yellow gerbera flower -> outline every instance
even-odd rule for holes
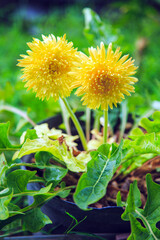
[[[22,70],[24,74],[22,75],[23,81],[28,82],[24,85],[29,89],[33,89],[34,92],[36,92],[36,96],[43,100],[46,96],[47,101],[51,97],[53,97],[55,101],[59,99],[59,97],[63,98],[69,96],[73,88],[72,84],[74,81],[74,77],[72,77],[68,74],[71,70],[74,71],[79,60],[79,54],[76,49],[72,48],[73,44],[72,42],[67,43],[66,36],[54,38],[56,37],[52,34],[47,37],[42,35],[43,41],[37,39],[33,39],[33,42],[29,42],[28,46],[32,49],[27,51],[28,55],[20,55],[24,58],[20,60],[17,66],[24,67]]]
[[[87,105],[89,108],[94,109],[101,107],[102,110],[108,110],[108,106],[113,109],[113,103],[116,107],[118,102],[119,104],[124,97],[124,94],[129,95],[131,94],[128,92],[134,92],[134,87],[130,85],[135,83],[138,79],[132,76],[137,68],[133,65],[134,61],[130,57],[127,61],[128,55],[126,55],[120,58],[122,53],[118,47],[115,52],[115,54],[112,50],[112,44],[110,43],[108,47],[107,54],[105,52],[105,48],[102,42],[99,49],[99,47],[96,49],[92,47],[89,50],[90,56],[83,55],[82,60],[81,66],[78,70],[78,73],[74,74],[77,75],[77,80],[75,85],[74,83],[74,87],[79,87],[76,93],[78,96],[83,95],[82,99],[83,101],[83,105]]]

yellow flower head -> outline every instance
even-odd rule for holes
[[[19,61],[18,66],[23,67],[22,71],[24,73],[21,78],[26,82],[25,87],[28,87],[28,90],[33,89],[34,92],[36,92],[36,96],[43,100],[46,96],[47,101],[51,97],[53,97],[55,101],[59,99],[59,97],[65,97],[69,96],[73,88],[72,84],[74,81],[74,77],[68,74],[71,70],[74,71],[78,62],[80,61],[79,54],[76,49],[73,48],[73,43],[71,42],[68,43],[65,35],[63,37],[59,37],[55,38],[52,34],[47,37],[42,35],[43,41],[37,39],[33,39],[33,42],[29,42],[28,46],[32,49],[27,51],[28,55],[20,55],[24,58]]]
[[[82,100],[84,101],[83,104],[88,106],[89,108],[94,109],[101,107],[102,110],[108,110],[108,106],[113,109],[113,103],[116,107],[118,102],[119,104],[124,97],[124,94],[129,95],[131,94],[128,92],[134,92],[134,87],[130,85],[135,83],[138,79],[132,76],[137,68],[133,65],[134,61],[130,57],[127,61],[128,55],[126,55],[120,58],[122,53],[118,47],[114,53],[112,50],[112,44],[110,43],[108,47],[107,53],[105,53],[105,48],[102,42],[99,49],[99,47],[96,49],[92,47],[89,50],[90,56],[83,55],[81,67],[77,70],[79,72],[74,74],[77,75],[77,80],[73,87],[80,87],[76,92],[77,96],[83,95]]]

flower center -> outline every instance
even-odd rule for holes
[[[50,75],[57,75],[66,74],[69,70],[69,66],[68,61],[60,59],[54,59],[54,60],[50,62],[48,66],[48,70]]]
[[[114,90],[116,83],[114,76],[112,76],[112,78],[105,73],[106,74],[99,74],[96,76],[92,76],[92,80],[90,81],[89,88],[93,90],[91,91],[95,94],[104,94],[108,93],[109,94]]]

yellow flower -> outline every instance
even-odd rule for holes
[[[18,66],[23,67],[22,71],[24,73],[21,78],[26,82],[25,87],[28,87],[28,90],[33,89],[34,92],[36,92],[36,96],[43,100],[46,96],[47,101],[51,97],[53,97],[55,101],[59,99],[59,97],[65,97],[69,96],[73,88],[72,84],[74,81],[74,77],[71,78],[69,74],[70,71],[75,69],[78,62],[80,61],[79,54],[76,49],[72,48],[73,44],[72,42],[67,43],[66,36],[54,38],[56,37],[52,34],[47,37],[42,35],[43,41],[37,39],[33,39],[33,42],[27,43],[31,50],[27,51],[28,55],[20,55],[24,58],[19,60]]]
[[[77,96],[83,95],[82,100],[84,101],[82,105],[87,105],[89,108],[94,109],[101,107],[102,110],[108,110],[108,106],[113,109],[113,103],[116,107],[118,102],[119,104],[124,98],[124,94],[129,95],[131,94],[128,92],[134,92],[134,87],[130,85],[135,83],[138,79],[132,76],[137,68],[133,65],[134,61],[130,57],[127,61],[128,55],[126,55],[120,58],[122,53],[118,47],[115,52],[115,54],[112,50],[112,44],[110,43],[108,47],[107,53],[105,53],[105,48],[102,42],[99,49],[99,47],[96,49],[92,47],[89,50],[90,56],[83,55],[81,67],[78,69],[78,73],[74,74],[77,75],[77,80],[75,84],[74,82],[74,87],[80,87],[76,92]]]

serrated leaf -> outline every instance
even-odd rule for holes
[[[119,173],[127,174],[129,173],[136,168],[141,166],[149,159],[154,157],[155,156],[160,154],[160,111],[158,111],[153,114],[153,121],[148,119],[149,118],[143,118],[140,123],[139,125],[144,128],[147,132],[145,135],[141,128],[136,128],[132,130],[130,136],[129,134],[129,139],[125,139],[124,141],[124,145],[123,150],[124,151],[122,168],[120,169]]]
[[[97,201],[104,196],[106,192],[106,188],[113,175],[117,169],[120,164],[121,160],[122,149],[123,141],[122,141],[118,148],[115,150],[111,156],[109,156],[111,145],[107,144],[104,144],[95,151],[91,153],[92,158],[88,164],[87,167],[87,172],[82,175],[78,183],[76,191],[74,195],[74,200],[75,202],[81,209],[86,210],[89,204],[91,204]]]
[[[160,111],[157,111],[153,113],[152,118],[153,116],[153,121],[152,121],[147,118],[143,118],[140,123],[140,127],[141,126],[149,133],[155,132],[156,133],[160,133]]]
[[[138,189],[137,184],[131,184],[130,187],[129,196],[128,194],[127,203],[123,205],[126,206],[125,212],[122,215],[122,219],[131,221],[131,225],[132,231],[131,235],[129,239],[139,240],[142,239],[147,239],[156,240],[160,239],[160,231],[156,226],[156,225],[160,220],[160,185],[153,182],[152,179],[151,174],[147,174],[146,178],[148,195],[146,204],[144,210],[140,208],[140,192]],[[137,219],[139,219],[143,222],[144,228],[141,224]],[[141,236],[142,238],[139,237]]]
[[[124,150],[123,158],[124,164],[122,164],[122,168],[120,169],[119,173],[123,172],[125,174],[128,172],[126,171],[128,167],[135,169],[136,165],[136,163],[134,164],[134,163],[138,158],[138,163],[137,161],[138,166],[141,166],[144,162],[148,160],[148,156],[152,156],[149,154],[153,154],[153,156],[160,154],[160,136],[154,133],[154,132],[152,133],[145,133],[147,134],[142,133],[142,135],[132,135],[128,137],[132,139],[133,140],[127,139],[125,139],[124,142],[124,147],[123,152]],[[142,157],[140,156],[145,154],[146,155],[146,159],[145,157],[140,158]],[[133,167],[132,163],[133,164],[135,165]]]
[[[130,188],[126,204],[126,208],[124,213],[122,215],[122,219],[125,220],[129,220],[129,214],[132,213],[132,214],[137,216],[137,213],[136,215],[135,210],[136,208],[141,206],[140,193],[139,189],[138,188],[137,183],[135,180],[134,183],[130,185]]]
[[[37,209],[33,209],[25,214],[22,219],[23,219],[23,230],[26,230],[32,232],[37,232],[47,224],[51,224],[53,222],[49,219],[48,215],[47,217],[44,213],[43,214],[40,208],[35,208]]]
[[[7,180],[7,184],[9,188],[13,189],[15,195],[16,192],[17,193],[23,192],[27,191],[26,186],[27,188],[27,184],[31,178],[35,175],[36,171],[21,170],[20,168],[20,170],[16,170],[12,172],[9,175],[8,173]]]
[[[149,236],[146,228],[142,227],[142,226],[138,220],[131,214],[130,213],[129,217],[131,224],[131,230],[132,232],[128,239],[129,240],[129,239],[132,240],[157,240],[151,236]]]

